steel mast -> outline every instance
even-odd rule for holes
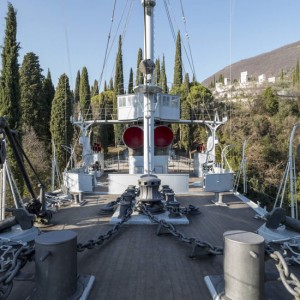
[[[157,95],[162,89],[154,84],[153,75],[154,70],[155,66],[154,61],[154,43],[153,45],[154,37],[154,7],[156,4],[156,0],[141,0],[141,4],[143,5],[144,9],[144,58],[141,62],[139,68],[143,74],[144,78],[144,84],[138,86],[134,88],[134,92],[143,94],[144,102],[143,101],[144,111],[144,174],[152,174],[154,171],[154,110],[155,112],[154,102],[156,102]]]

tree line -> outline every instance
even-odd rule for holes
[[[51,169],[51,158],[55,151],[59,170],[64,171],[70,158],[70,152],[65,149],[78,139],[78,130],[70,123],[70,117],[110,119],[116,118],[117,108],[117,95],[132,93],[135,85],[143,84],[143,76],[138,68],[143,56],[142,49],[138,49],[135,79],[132,67],[130,68],[128,87],[124,86],[122,43],[120,36],[116,58],[115,76],[105,83],[103,90],[99,92],[99,83],[95,79],[91,87],[87,67],[77,72],[74,90],[71,89],[68,76],[64,73],[60,76],[57,86],[53,86],[50,69],[44,77],[38,56],[32,52],[25,54],[22,64],[18,63],[20,44],[16,41],[17,24],[16,11],[9,2],[6,20],[5,36],[2,53],[2,66],[0,80],[0,115],[5,116],[11,129],[16,131],[23,147],[41,178],[49,188]],[[230,119],[219,131],[219,140],[221,145],[229,144],[233,145],[229,160],[234,170],[238,170],[243,140],[248,139],[252,143],[247,147],[250,153],[248,173],[249,183],[252,190],[273,195],[279,183],[287,148],[286,139],[292,124],[299,120],[299,97],[283,101],[279,99],[275,91],[269,87],[259,96],[246,103],[230,103],[230,113],[228,103],[217,101],[210,90],[197,82],[194,73],[191,79],[188,73],[184,74],[182,61],[180,32],[178,32],[176,43],[173,84],[169,87],[166,74],[165,57],[155,60],[154,83],[162,87],[162,92],[180,95],[181,101],[181,119],[194,120],[198,119],[205,120],[210,117],[212,112],[218,110],[219,114],[227,113]],[[197,125],[171,124],[174,135],[174,148],[186,155],[199,143],[206,142],[208,133],[205,127]],[[92,133],[92,140],[102,145],[104,152],[108,153],[108,146],[120,144],[124,127],[120,124],[95,126]],[[18,185],[21,194],[27,195],[9,144],[7,150],[7,158]],[[299,62],[293,74],[293,84],[296,91],[299,86]],[[29,172],[33,183],[37,188],[37,182],[33,174]],[[274,148],[274,143],[281,146]],[[80,146],[75,149],[80,153]],[[220,150],[216,153],[220,157]]]

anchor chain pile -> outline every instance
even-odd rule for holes
[[[292,273],[290,272],[286,261],[282,254],[278,251],[274,251],[274,252],[269,254],[272,259],[274,260],[275,264],[280,276],[280,280],[281,280],[284,286],[290,294],[291,294],[298,300],[300,299],[300,282],[296,276]]]
[[[0,250],[1,254],[0,259],[0,299],[6,299],[9,295],[11,291],[13,286],[13,282],[14,278],[18,275],[19,271],[25,266],[27,262],[32,260],[32,256],[34,255],[35,251],[34,246],[26,243],[18,242],[8,240],[0,239]]]
[[[174,214],[175,212],[175,214],[177,213],[187,215],[193,215],[200,214],[199,208],[194,206],[190,204],[188,207],[183,207],[181,206],[177,208],[170,205],[166,205],[166,210]]]
[[[266,249],[266,253],[274,262],[279,274],[279,279],[290,294],[292,294],[296,299],[300,300],[300,282],[296,275],[289,270],[289,265],[300,265],[300,253],[298,252],[300,248],[299,237],[295,237],[285,241],[280,240],[276,241],[272,241],[272,244],[276,245],[280,245],[280,251],[274,248],[269,245],[267,245]],[[278,249],[278,247],[275,248]]]

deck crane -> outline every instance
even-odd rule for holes
[[[23,178],[27,188],[31,196],[31,199],[25,206],[22,200],[17,197],[14,197],[15,204],[15,208],[5,210],[13,213],[13,217],[1,221],[0,226],[0,232],[16,224],[19,224],[23,230],[31,228],[33,225],[34,220],[44,223],[48,222],[52,216],[52,212],[46,209],[45,190],[45,186],[34,169],[28,157],[22,148],[16,136],[16,132],[10,129],[6,120],[4,117],[0,117],[0,132],[2,136],[1,139],[1,168],[6,161],[6,143],[8,142],[12,150],[20,172]],[[39,183],[40,193],[39,197],[36,196],[23,162],[22,157],[25,159],[34,173]],[[6,199],[2,199],[2,203],[4,203]],[[3,180],[3,185],[5,184],[5,180]]]

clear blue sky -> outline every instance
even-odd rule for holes
[[[103,74],[103,85],[104,79],[108,82],[113,74],[118,42],[118,37],[126,28],[126,33],[123,43],[123,57],[125,81],[125,88],[127,89],[130,66],[135,72],[138,48],[143,48],[143,11],[140,0],[117,0],[114,23],[111,22],[114,0],[10,0],[17,12],[18,31],[17,39],[21,47],[19,61],[21,65],[25,53],[33,52],[39,57],[41,66],[45,74],[49,67],[55,86],[60,75],[66,73],[69,77],[73,89],[75,84],[76,74],[84,65],[88,69],[90,84],[96,79],[100,78],[110,25],[112,24],[112,33],[110,41],[112,46],[109,58]],[[181,0],[183,6],[190,43],[197,79],[201,81],[227,65],[246,58],[251,57],[300,40],[300,0]],[[157,0],[155,11],[155,57],[166,57],[167,76],[170,87],[173,78],[173,68],[175,52],[175,46],[168,20],[163,0]],[[170,13],[175,32],[180,29],[185,47],[189,51],[182,16],[180,0],[166,0]],[[3,45],[5,26],[5,18],[7,11],[7,1],[0,0],[0,45]],[[183,48],[183,59],[185,71],[192,73]],[[124,26],[129,10],[130,14],[127,27]],[[124,8],[125,13],[119,28],[118,27]],[[132,10],[128,9],[132,2]]]

